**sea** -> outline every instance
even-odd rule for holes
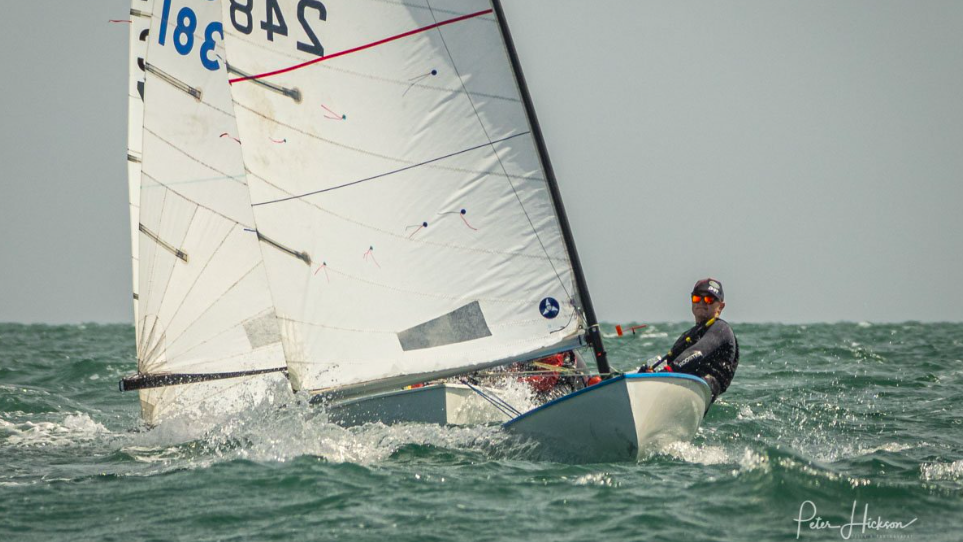
[[[322,409],[283,389],[232,417],[207,426],[176,424],[147,429],[140,422],[137,395],[118,391],[117,380],[135,371],[134,330],[130,325],[0,325],[0,541],[298,541],[302,540],[393,541],[621,541],[625,540],[730,541],[897,539],[957,541],[963,538],[963,323],[732,324],[741,344],[741,361],[731,387],[710,409],[696,438],[651,450],[638,462],[573,464],[544,461],[498,427],[452,427],[374,424],[346,429],[330,423]],[[614,367],[627,372],[668,349],[689,323],[651,323],[636,334],[617,338],[607,325],[607,348]]]

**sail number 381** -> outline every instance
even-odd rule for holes
[[[195,46],[195,32],[198,26],[197,14],[190,7],[183,7],[178,11],[174,22],[175,26],[172,37],[176,51],[183,56],[189,55]],[[212,22],[206,26],[199,52],[202,65],[208,70],[215,71],[219,69],[220,65],[214,53],[215,47],[214,34],[219,34],[223,40],[223,25],[219,22]],[[166,42],[171,8],[171,0],[164,0],[158,38],[158,44],[164,46]]]
[[[309,23],[309,15],[316,16],[317,20],[325,21],[327,16],[326,7],[318,0],[300,0],[297,5],[297,18],[308,42],[298,41],[296,45],[298,50],[319,56],[324,56],[323,46]],[[288,36],[289,29],[277,0],[264,0],[266,13],[264,20],[260,22],[260,28],[265,31],[268,41],[274,41],[275,34],[284,36]],[[251,34],[254,28],[254,5],[256,0],[230,0],[230,16],[233,27],[239,32],[247,35]]]
[[[171,36],[176,51],[183,56],[187,56],[194,50],[195,42],[203,38],[199,50],[201,64],[208,70],[217,71],[220,67],[215,50],[215,33],[223,40],[223,26],[221,22],[212,22],[204,28],[203,34],[196,34],[198,27],[197,13],[189,7],[183,7],[171,18],[171,0],[164,0],[158,38],[158,44],[162,46],[167,42],[169,25],[174,25],[174,30]],[[327,16],[326,7],[318,0],[300,0],[297,5],[297,16],[308,42],[298,41],[296,45],[298,50],[319,56],[324,56],[323,46],[309,23],[309,15],[316,14],[318,20],[325,21]],[[252,33],[255,19],[254,12],[255,0],[230,0],[230,16],[232,24],[237,31],[247,35]],[[289,30],[277,0],[265,0],[266,18],[260,24],[260,28],[265,30],[268,41],[274,41],[274,35],[288,36]]]

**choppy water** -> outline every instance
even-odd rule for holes
[[[0,540],[699,540],[794,540],[834,540],[844,539],[839,526],[862,519],[867,504],[871,520],[912,523],[903,529],[850,531],[851,539],[879,537],[959,541],[963,518],[963,324],[903,324],[735,325],[742,348],[742,361],[732,387],[710,411],[696,440],[656,452],[639,463],[570,465],[537,461],[497,428],[449,428],[418,426],[342,428],[326,423],[323,414],[279,390],[274,399],[214,428],[175,425],[140,431],[136,395],[116,392],[116,380],[134,369],[133,330],[130,326],[48,326],[0,325]],[[607,340],[614,366],[625,370],[666,349],[687,324],[659,324],[636,336]],[[813,513],[806,500],[835,528],[814,529],[795,520]]]

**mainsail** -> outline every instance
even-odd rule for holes
[[[368,392],[573,348],[582,343],[588,325],[580,290],[533,131],[493,5],[486,0],[234,0],[222,2],[225,45],[240,146],[264,260],[292,385],[312,391]]]
[[[140,389],[143,418],[151,424],[190,407],[224,406],[235,403],[243,387],[269,378],[283,378],[280,373],[285,367],[279,331],[255,229],[223,58],[220,3],[182,0],[156,0],[147,7],[151,16],[147,54],[144,58],[142,168],[139,184],[139,283],[136,315],[138,376],[122,381],[122,389]],[[132,114],[131,129],[135,132],[141,119]]]

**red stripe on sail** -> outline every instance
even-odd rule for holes
[[[374,42],[322,57],[289,67],[265,73],[237,78],[228,80],[230,84],[269,77],[296,70],[330,59],[364,50],[410,36],[428,31],[436,28],[492,13],[491,9],[465,15],[450,19],[390,37]]]

